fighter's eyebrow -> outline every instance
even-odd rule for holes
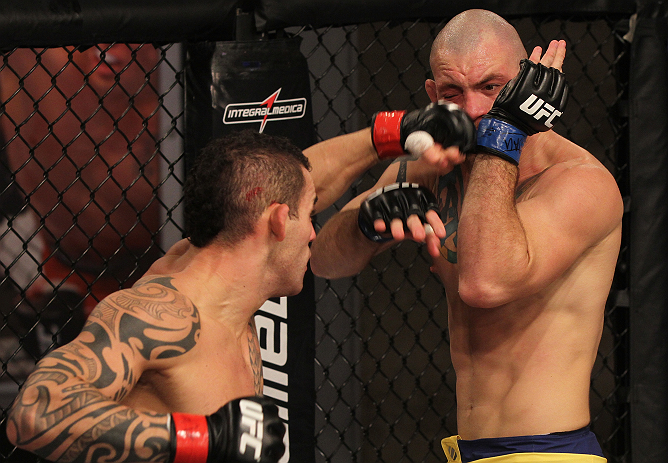
[[[485,76],[475,85],[482,86],[492,81],[497,80],[501,80],[505,78],[502,74],[498,73],[493,73]]]
[[[474,87],[479,87],[484,86],[493,81],[498,80],[500,81],[504,79],[504,75],[495,72],[488,75],[483,76],[479,81],[473,84]],[[452,89],[462,89],[462,86],[460,84],[453,82],[446,82],[439,86],[439,89],[443,90]]]

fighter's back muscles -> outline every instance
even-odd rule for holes
[[[136,410],[119,404],[135,385],[144,371],[161,367],[192,349],[196,344],[200,328],[199,311],[171,285],[169,277],[157,277],[146,280],[130,289],[115,293],[103,300],[92,312],[86,325],[76,340],[46,356],[21,390],[8,421],[7,432],[10,440],[47,459],[64,462],[83,461],[97,461],[101,458],[110,458],[114,461],[166,461],[170,450],[168,415]],[[16,427],[20,416],[22,423],[31,423],[30,427]]]

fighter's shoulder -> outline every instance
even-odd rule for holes
[[[147,274],[135,282],[131,289],[139,288],[146,286],[157,285],[174,291],[178,291],[176,287],[173,284],[174,277],[168,275],[156,274],[158,273],[148,274]]]
[[[529,177],[529,186],[525,192],[521,192],[522,182],[518,191],[518,203],[525,199],[529,200],[535,197],[553,214],[560,216],[571,229],[577,224],[589,235],[594,236],[605,235],[619,228],[623,212],[623,202],[617,182],[611,172],[593,156],[587,153],[585,155],[555,163],[538,174],[534,185],[530,185],[532,179]]]
[[[200,316],[195,306],[172,286],[163,281],[149,280],[139,282],[132,287],[115,292],[104,298],[91,313],[81,335],[83,340],[93,339],[109,345],[118,352],[124,352],[122,345],[129,346],[131,352],[138,354],[135,358],[142,358],[148,361],[170,359],[179,357],[183,354],[192,350],[198,342],[201,325]]]
[[[541,181],[563,191],[574,190],[581,192],[589,192],[599,197],[599,199],[621,199],[618,185],[613,175],[601,162],[588,152],[584,151],[581,155],[573,158],[560,161],[552,165],[543,172]]]
[[[554,182],[561,188],[584,188],[588,187],[596,189],[602,188],[615,196],[619,194],[617,183],[610,171],[591,153],[584,148],[556,133],[549,131],[529,138],[526,146],[536,158],[549,160],[545,167],[539,174],[540,183],[544,185],[550,185]]]
[[[189,298],[180,292],[172,283],[172,278],[168,276],[148,276],[139,280],[131,287],[113,293],[104,298],[95,308],[91,316],[103,314],[108,311],[129,313],[137,318],[154,320],[158,323],[172,324],[177,320],[182,320],[188,323],[199,321],[199,314],[197,309]]]

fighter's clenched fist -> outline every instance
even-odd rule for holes
[[[456,145],[462,153],[470,151],[475,145],[475,126],[467,114],[458,105],[451,103],[442,102],[430,104],[424,108],[409,112],[403,111],[379,112],[374,115],[371,126],[372,140],[380,159],[394,158],[408,154],[420,155],[429,145],[424,143],[425,138],[440,144],[445,148]],[[417,134],[422,140],[418,143],[414,143],[411,139],[413,134]]]
[[[283,442],[285,427],[278,415],[278,408],[270,399],[257,396],[232,400],[213,414],[208,416],[172,413],[172,463],[276,463],[283,456],[285,449]]]

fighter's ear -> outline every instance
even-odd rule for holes
[[[436,103],[438,100],[436,89],[436,84],[434,80],[432,79],[427,79],[425,82],[425,89],[431,101],[431,102]]]
[[[289,219],[289,206],[285,204],[275,203],[269,206],[269,227],[272,234],[276,237],[278,241],[284,241],[286,234],[286,226]]]

